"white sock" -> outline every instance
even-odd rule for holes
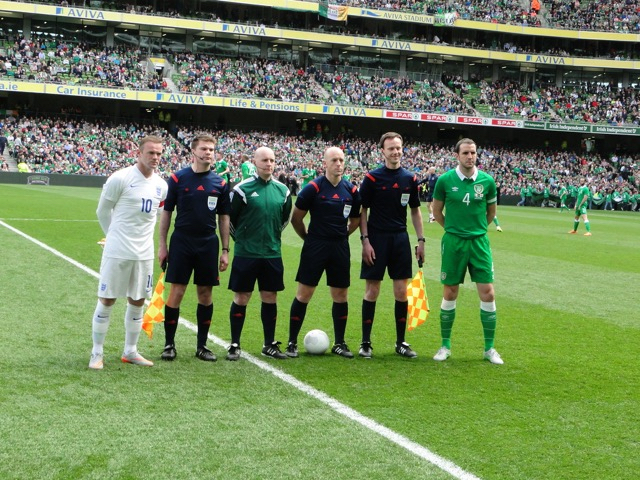
[[[448,301],[443,298],[441,304],[441,310],[455,310],[456,308],[457,300]]]
[[[481,310],[488,312],[496,312],[496,305],[495,301],[491,302],[482,302],[481,300],[480,305]]]
[[[137,351],[137,345],[140,333],[142,329],[143,313],[144,306],[137,307],[131,304],[127,304],[127,308],[125,314],[125,341],[124,354],[126,355]]]
[[[103,354],[103,348],[110,321],[110,316],[113,306],[106,306],[99,300],[98,301],[94,313],[92,321],[92,335],[93,343],[92,354]]]

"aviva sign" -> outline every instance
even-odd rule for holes
[[[550,56],[542,55],[526,55],[526,62],[545,64],[556,65],[565,65],[565,58],[561,57]]]
[[[56,7],[55,15],[62,16],[76,18],[86,19],[105,20],[104,13],[105,12],[99,11],[82,9],[78,8],[74,8]]]
[[[381,40],[375,39],[371,41],[371,46],[373,47],[408,51],[411,50],[411,44],[408,42],[397,41],[387,40]]]
[[[161,102],[167,102],[183,104],[188,105],[205,105],[205,101],[203,96],[199,95],[179,94],[172,94],[156,93],[156,101]]]

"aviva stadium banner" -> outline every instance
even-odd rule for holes
[[[328,0],[321,0],[319,3],[318,11],[320,15],[331,20],[342,21],[346,22],[348,18],[348,7],[331,4],[329,4]]]

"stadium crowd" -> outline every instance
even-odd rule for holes
[[[576,0],[545,0],[549,16],[550,25],[556,28],[563,28],[575,30],[584,30],[629,33],[636,33],[640,31],[640,0],[613,0],[594,0],[581,2]]]
[[[532,89],[510,80],[501,80],[490,83],[483,80],[477,84],[481,91],[480,95],[470,103],[476,110],[483,106],[487,108],[487,116],[498,117],[518,117],[535,121],[546,120],[560,122],[605,123],[614,126],[618,126],[631,124],[636,125],[640,124],[639,111],[640,93],[632,87],[614,88],[610,85],[593,82],[583,82],[562,87],[547,85]]]
[[[229,58],[184,52],[171,56],[175,73],[173,79],[178,90],[183,93],[222,96],[256,97],[283,101],[372,107],[411,111],[521,118],[537,121],[604,123],[611,125],[640,124],[638,109],[640,93],[631,87],[619,88],[596,82],[575,83],[559,87],[552,85],[535,85],[533,89],[512,80],[465,82],[458,77],[445,74],[441,81],[425,80],[421,82],[402,77],[397,78],[380,75],[366,76],[353,69],[348,70],[338,65],[327,71],[312,66],[301,68],[292,63],[262,58]],[[154,72],[147,73],[146,61],[139,50],[121,47],[93,47],[60,43],[49,45],[20,38],[0,51],[0,76],[44,82],[171,91],[168,81]],[[467,95],[473,86],[481,91],[476,97]],[[450,78],[458,78],[453,86]]]
[[[93,175],[108,175],[123,167],[134,163],[137,140],[145,134],[158,133],[167,139],[165,154],[159,170],[164,177],[189,163],[189,144],[196,132],[192,128],[179,126],[171,133],[156,125],[136,123],[112,125],[84,120],[47,117],[23,117],[3,124],[2,130],[8,141],[8,151],[18,163],[25,162],[33,172]],[[615,198],[628,198],[627,205],[637,207],[639,184],[640,155],[613,155],[606,157],[594,152],[555,151],[546,148],[532,149],[487,145],[479,148],[479,165],[494,176],[503,194],[532,196],[555,195],[561,185],[575,185],[580,177],[586,177],[596,199],[611,195]],[[217,140],[217,149],[231,169],[231,182],[239,181],[241,177],[241,154],[251,152],[261,145],[269,145],[277,155],[279,171],[276,176],[289,185],[295,194],[301,180],[302,169],[310,159],[318,172],[322,172],[322,154],[327,146],[336,145],[345,151],[348,178],[357,185],[366,171],[383,163],[375,140],[355,137],[347,133],[341,133],[332,138],[311,131],[306,135],[285,135],[262,131],[223,130],[211,132]],[[428,168],[433,165],[439,174],[455,166],[449,145],[405,141],[403,163],[420,178],[425,177]]]
[[[114,88],[166,90],[168,85],[152,71],[147,71],[145,58],[139,49],[124,47],[99,47],[61,42],[49,43],[35,39],[29,40],[21,37],[12,42],[5,42],[0,51],[0,77],[7,77],[18,80],[28,80],[48,83],[73,84]]]
[[[638,13],[640,3],[636,0],[613,2],[606,0],[597,0],[582,2],[574,0],[545,0],[541,2],[529,2],[525,0],[502,0],[498,1],[482,0],[478,2],[459,0],[448,2],[439,2],[435,0],[335,0],[334,4],[364,8],[401,11],[430,15],[454,13],[460,18],[477,21],[527,26],[558,28],[577,30],[590,30],[610,32],[640,32],[640,24]],[[183,12],[183,15],[205,18],[219,19],[222,12]],[[125,10],[141,13],[153,13],[151,6],[134,6],[125,4]],[[177,11],[157,13],[180,15]],[[542,9],[545,13],[544,18],[540,18]]]
[[[179,90],[186,93],[219,96],[227,96],[258,97],[293,102],[319,102],[319,95],[310,86],[309,75],[305,69],[298,68],[292,64],[269,59],[257,58],[240,59],[236,58],[220,58],[204,54],[180,53],[172,57],[179,75],[176,79],[176,85]]]
[[[501,0],[497,1],[487,0],[472,2],[468,0],[453,0],[446,2],[430,0],[331,0],[332,4],[362,8],[399,11],[437,16],[435,15],[453,14],[457,18],[484,22],[563,29],[629,33],[640,32],[640,0],[611,1],[607,0],[591,0],[581,2],[577,0]],[[168,16],[172,17],[197,18],[215,21],[238,21],[229,16],[230,6],[213,3],[201,10],[191,10],[183,8],[154,9],[153,1],[129,3],[104,0],[100,3],[102,8],[124,11],[131,13]],[[86,8],[88,3],[83,0],[62,0],[59,5]],[[304,28],[299,22],[295,22],[295,17],[287,16],[286,26],[294,28]]]

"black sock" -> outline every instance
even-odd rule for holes
[[[299,301],[295,297],[291,306],[290,312],[289,333],[289,342],[293,343],[297,343],[298,337],[304,321],[308,304]]]
[[[261,307],[261,318],[263,326],[264,338],[264,345],[267,346],[272,344],[275,340],[275,332],[277,316],[277,304],[273,303],[273,304],[262,302]]]
[[[362,306],[362,341],[363,343],[371,341],[371,335],[372,327],[374,319],[376,306],[376,302],[371,302],[363,299]]]
[[[198,327],[197,336],[197,344],[198,348],[206,346],[209,331],[212,317],[213,313],[213,304],[206,306],[198,303],[196,315]]]
[[[396,326],[397,343],[401,343],[405,341],[406,321],[408,305],[408,301],[401,302],[396,300],[394,309]]]
[[[232,302],[230,310],[231,343],[236,343],[234,344],[240,345],[240,339],[246,315],[246,305],[244,306],[237,305],[235,302]]]
[[[165,337],[165,346],[171,345],[175,345],[175,336],[178,324],[180,309],[179,307],[175,308],[165,305],[165,319],[164,323]]]
[[[341,344],[346,342],[344,338],[346,329],[348,314],[348,302],[340,303],[333,302],[332,309],[332,315],[334,328],[335,340],[335,344]]]

